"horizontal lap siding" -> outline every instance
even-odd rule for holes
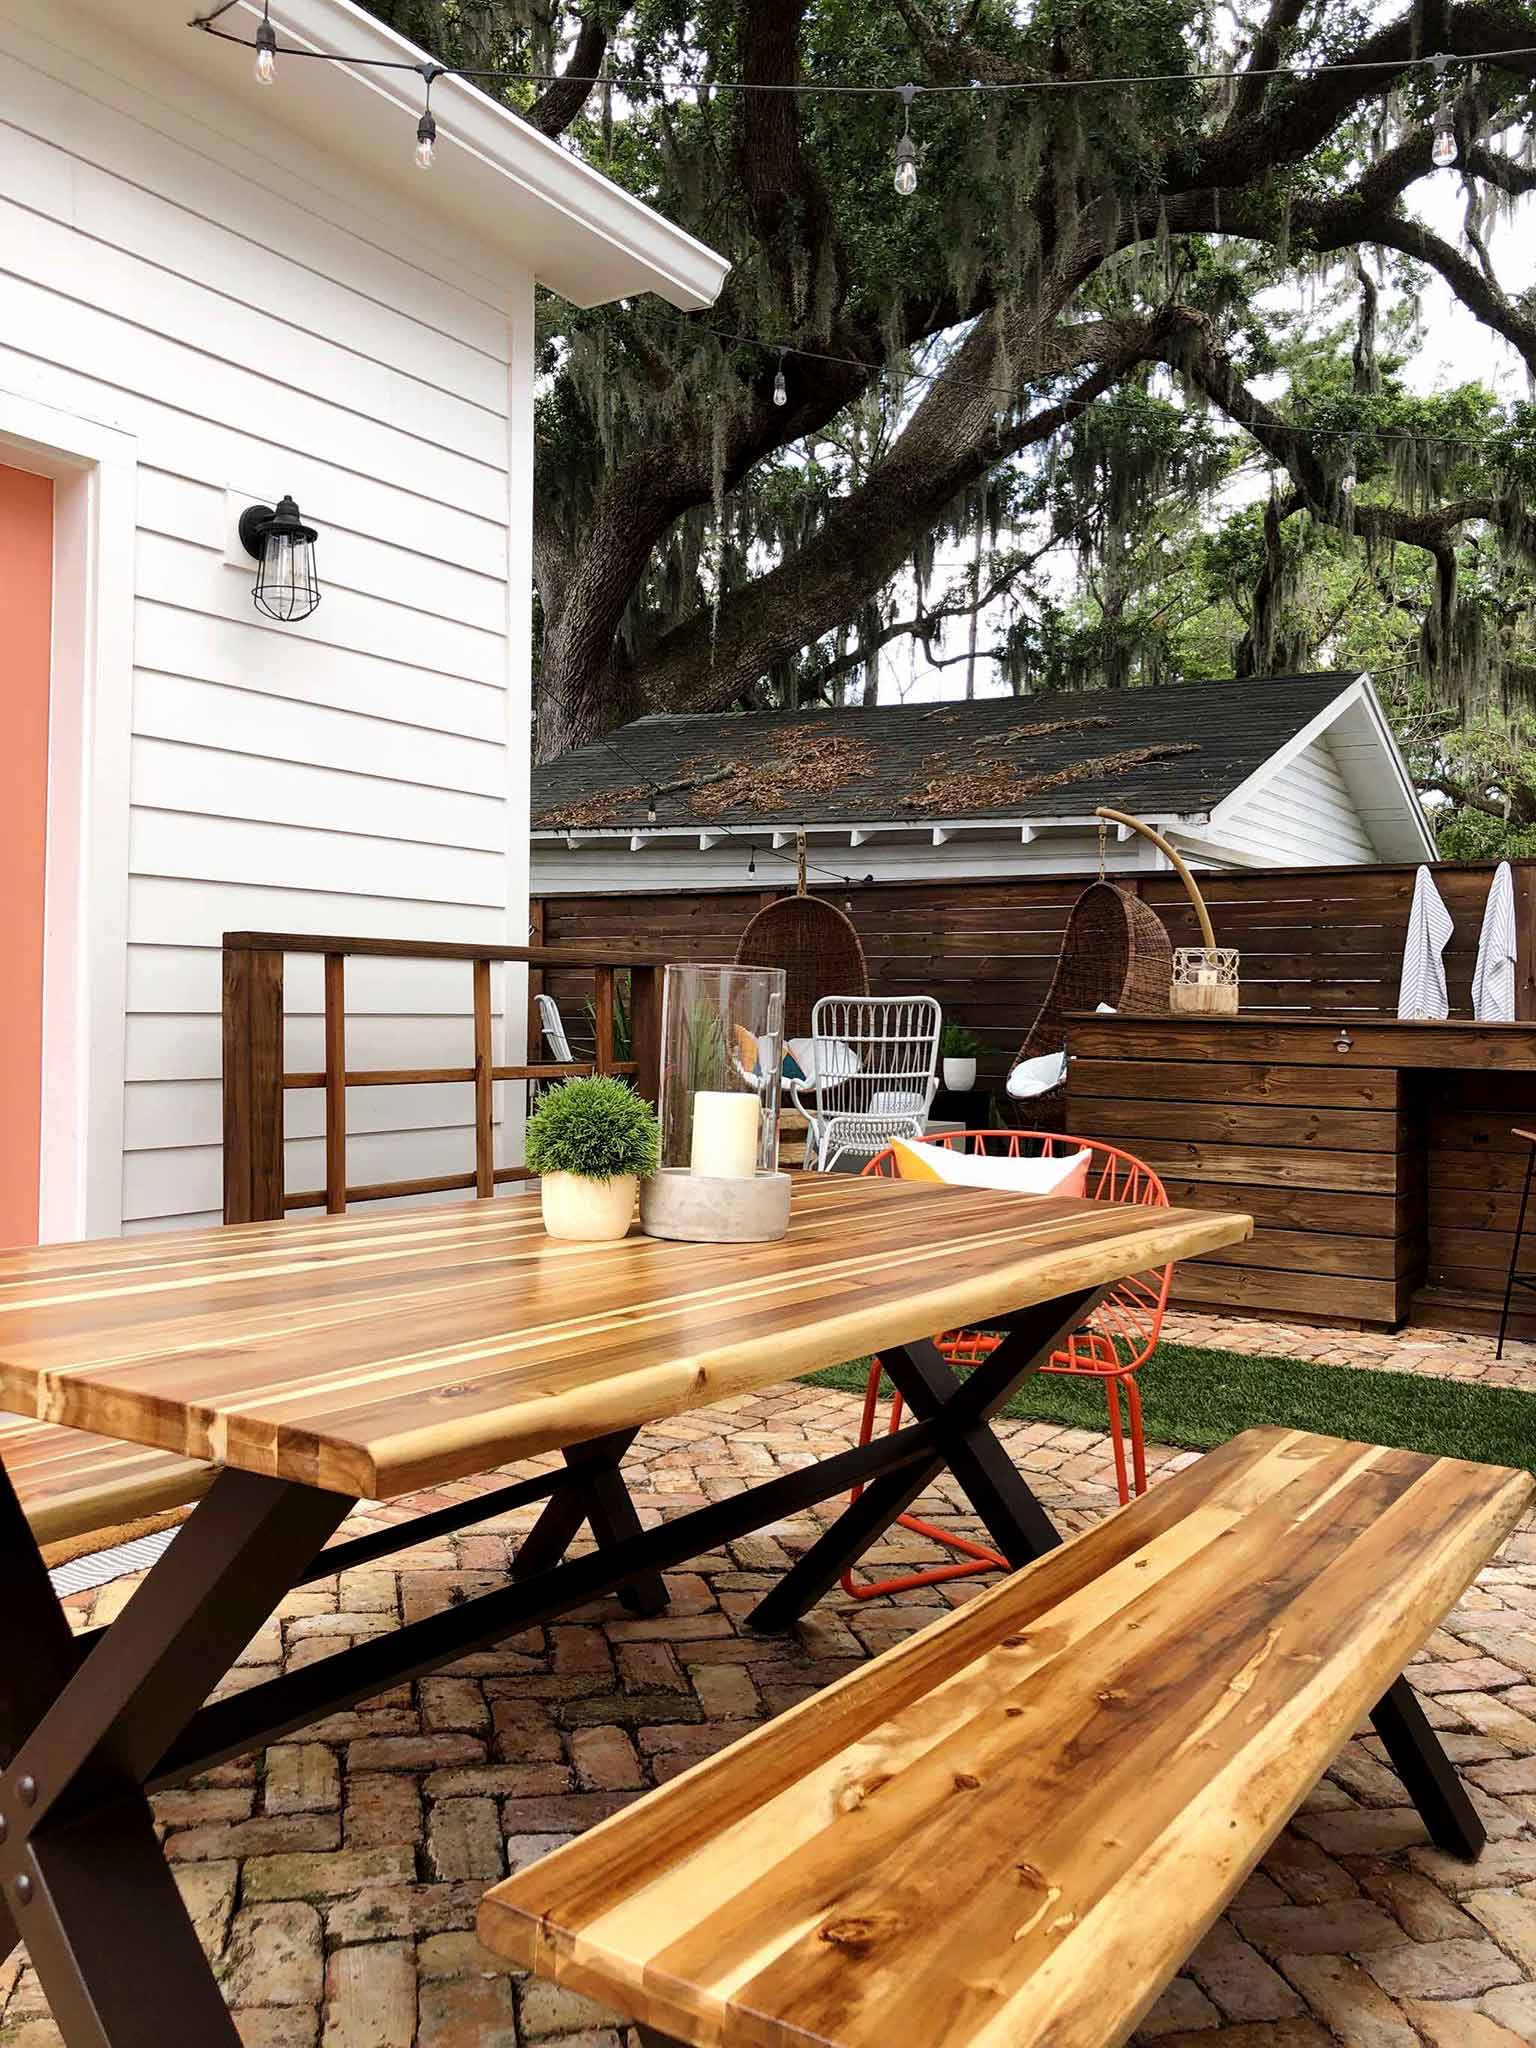
[[[1376,853],[1325,734],[1303,750],[1221,821],[1219,836],[1223,847],[1264,862],[1372,862]]]
[[[219,1209],[220,938],[226,929],[263,928],[505,942],[508,929],[508,323],[505,309],[341,226],[211,160],[103,93],[84,61],[0,22],[0,384],[132,432],[139,452],[124,1212],[130,1230],[207,1217]],[[372,962],[349,970],[349,1064],[469,1063],[470,971]],[[355,1181],[464,1170],[474,1153],[471,1088],[353,1091],[349,1169]],[[290,628],[262,622],[251,607],[251,566],[228,564],[228,494],[268,500],[289,489],[318,526],[323,604],[310,622]],[[319,960],[289,963],[290,1068],[320,1064],[321,990]],[[319,1185],[322,1097],[290,1097],[289,1187]],[[498,978],[496,1011],[520,998]]]

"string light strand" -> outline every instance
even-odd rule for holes
[[[684,77],[628,78],[612,74],[577,74],[495,67],[445,66],[440,71],[461,80],[544,87],[557,84],[615,88],[629,97],[742,93],[906,99],[907,95],[966,98],[1198,83],[1228,83],[1263,78],[1313,79],[1335,73],[1384,73],[1451,65],[1496,64],[1536,58],[1536,44],[1480,52],[1227,68],[1210,67],[1174,72],[989,80],[923,84],[817,80],[761,81]],[[381,57],[281,44],[279,54],[363,69],[421,71],[420,60]],[[237,0],[225,0],[225,5],[189,21],[188,27],[246,47],[255,47],[254,39],[215,25]]]

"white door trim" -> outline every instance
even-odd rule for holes
[[[129,821],[138,445],[131,434],[0,388],[0,462],[52,477],[56,485],[43,1008],[43,1062],[39,1237],[45,1242],[116,1234],[122,1229]]]

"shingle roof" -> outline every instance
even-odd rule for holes
[[[643,827],[653,801],[657,825],[706,826],[712,821],[844,824],[879,819],[1038,818],[1085,814],[1100,802],[1142,813],[1183,816],[1209,811],[1357,678],[1346,673],[813,712],[647,717],[621,728],[604,742],[569,752],[532,772],[532,812],[535,830]]]

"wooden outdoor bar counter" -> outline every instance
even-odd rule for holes
[[[1413,1321],[1448,1329],[1489,1330],[1497,1323],[1528,1148],[1510,1129],[1536,1121],[1536,1025],[1252,1013],[1221,1019],[1186,1017],[1080,1017],[1070,1021],[1067,1129],[1123,1146],[1156,1168],[1177,1205],[1238,1206],[1256,1218],[1252,1240],[1177,1269],[1172,1299],[1187,1306],[1388,1326]],[[1517,1297],[1512,1333],[1536,1337],[1536,1296]],[[1528,1235],[1521,1265],[1536,1273],[1536,1232]]]

